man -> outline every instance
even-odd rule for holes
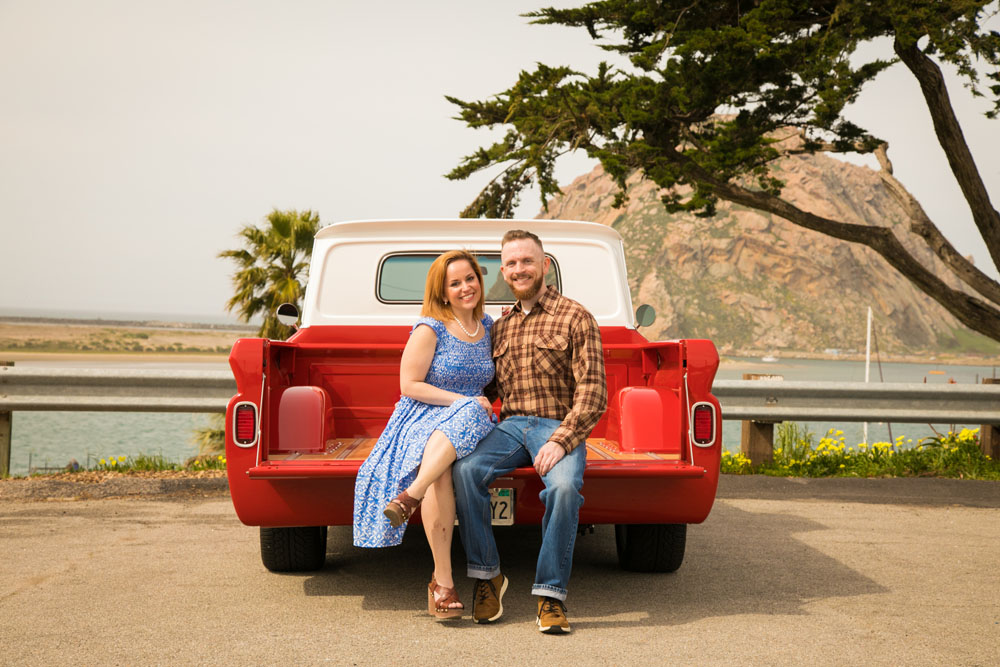
[[[550,263],[537,236],[524,230],[511,230],[504,235],[501,246],[501,274],[518,301],[509,313],[498,320],[492,330],[496,379],[487,390],[487,398],[502,398],[501,422],[470,455],[456,462],[453,472],[461,538],[468,558],[468,575],[476,580],[473,615],[476,623],[497,621],[503,613],[502,600],[509,581],[500,571],[499,557],[492,530],[488,487],[496,478],[522,466],[532,465],[546,485],[539,498],[546,507],[542,522],[543,533],[532,594],[538,597],[538,628],[546,634],[570,633],[564,602],[566,598],[578,522],[586,454],[585,440],[607,407],[607,391],[599,328],[593,316],[580,304],[559,294],[554,287],[544,285]]]

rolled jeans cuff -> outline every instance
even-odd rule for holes
[[[480,568],[470,565],[469,564],[467,571],[467,575],[469,578],[487,580],[495,578],[501,571],[499,566],[490,569],[484,568]]]
[[[565,602],[567,596],[567,592],[566,590],[544,585],[535,584],[532,588],[532,595],[553,598]]]

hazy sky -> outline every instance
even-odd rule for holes
[[[503,90],[535,62],[566,64],[590,73],[607,54],[592,45],[584,30],[530,25],[519,14],[550,3],[425,0],[421,2],[274,1],[0,0],[0,310],[30,308],[117,313],[176,313],[218,316],[231,292],[232,265],[215,255],[238,244],[235,234],[243,224],[259,222],[272,207],[316,210],[324,224],[346,219],[455,217],[486,180],[455,183],[441,177],[489,136],[464,128],[444,94],[475,100]],[[988,259],[934,137],[915,80],[897,64],[851,109],[853,118],[889,141],[896,172],[959,249],[985,267]],[[1000,197],[999,123],[980,116],[986,107],[953,82],[950,90],[978,164],[995,200]],[[592,166],[583,156],[565,164],[558,175],[566,183]],[[536,199],[521,204],[521,217],[533,217],[539,209]]]

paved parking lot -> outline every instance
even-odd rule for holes
[[[541,636],[533,627],[534,602],[529,593],[539,540],[537,527],[497,530],[505,570],[511,580],[501,623],[478,627],[469,620],[437,623],[421,612],[432,562],[420,531],[411,531],[402,547],[364,552],[351,546],[349,528],[331,528],[326,568],[305,575],[275,575],[260,565],[256,530],[239,524],[226,498],[5,502],[0,509],[0,646],[5,664],[268,664],[272,663],[399,664],[802,664],[995,664],[1000,650],[1000,484],[974,483],[951,493],[937,480],[912,480],[909,485],[825,486],[762,480],[725,482],[710,519],[689,529],[687,557],[680,571],[669,576],[622,573],[617,566],[612,528],[603,525],[579,540],[568,607],[574,633],[564,637]],[[470,586],[462,585],[459,593],[471,604]]]

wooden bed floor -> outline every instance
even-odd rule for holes
[[[293,460],[299,461],[316,460],[324,461],[343,460],[364,460],[368,456],[377,440],[376,438],[346,438],[328,440],[324,452],[271,452],[267,458],[272,461]],[[587,461],[614,460],[677,460],[681,457],[677,454],[663,454],[651,452],[621,452],[616,442],[593,438],[587,440]]]

